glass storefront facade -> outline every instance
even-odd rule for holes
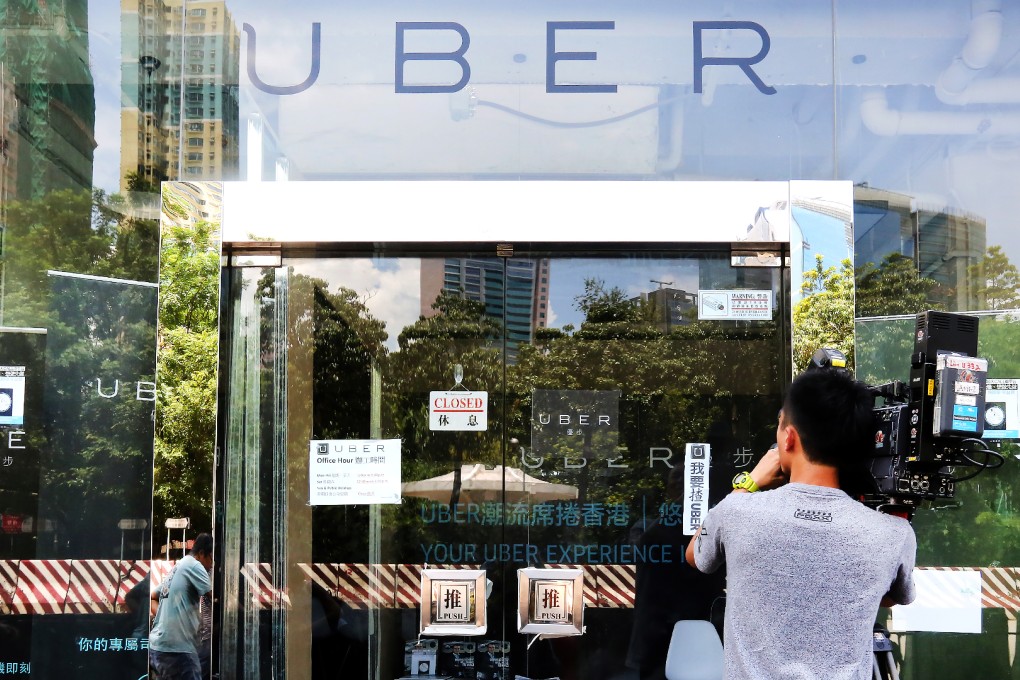
[[[655,673],[664,655],[662,629],[681,616],[721,620],[721,583],[701,581],[664,555],[675,539],[644,533],[669,528],[679,511],[670,477],[696,444],[711,452],[710,502],[768,447],[784,386],[815,348],[834,345],[849,355],[859,377],[873,383],[908,378],[915,314],[928,308],[974,315],[997,409],[985,435],[1005,463],[959,485],[955,499],[923,505],[913,519],[932,614],[890,622],[903,678],[1018,678],[1018,472],[1020,245],[1012,198],[1020,176],[1016,43],[1020,11],[998,0],[939,0],[935,2],[537,3],[518,5],[305,2],[295,7],[258,0],[3,0],[0,4],[0,456],[0,671],[7,675],[139,678],[146,673],[147,628],[133,596],[164,575],[198,531],[216,534],[214,665],[222,677],[401,677],[412,660],[448,674],[476,671],[489,677],[636,678]],[[399,502],[311,502],[319,464],[312,443],[398,447]],[[582,570],[585,633],[540,641],[518,632],[517,569],[547,566]],[[443,636],[417,650],[423,568],[484,573],[486,633]],[[486,393],[485,423],[454,431],[430,420],[431,393]],[[716,293],[757,295],[768,307],[740,320],[704,312]],[[742,191],[782,184],[778,196],[741,202]]]

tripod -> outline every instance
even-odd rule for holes
[[[876,623],[874,627],[873,638],[873,676],[874,680],[900,680],[893,655],[894,646],[885,627],[880,624]]]

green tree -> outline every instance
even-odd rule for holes
[[[878,264],[868,262],[856,270],[856,316],[861,317],[888,316],[914,314],[931,309],[943,310],[946,306],[937,299],[945,296],[940,294],[940,286],[935,280],[920,276],[912,259],[899,253],[890,253]]]
[[[169,517],[190,517],[195,527],[212,527],[212,482],[216,411],[218,327],[219,249],[215,225],[200,221],[192,227],[171,226],[163,236],[160,276],[159,320],[153,494],[153,514],[157,527]]]
[[[793,344],[794,366],[796,372],[804,370],[809,364],[814,351],[823,347],[838,349],[847,356],[848,366],[852,371],[854,364],[854,273],[851,261],[844,259],[839,268],[832,266],[824,268],[822,255],[817,255],[815,269],[805,272],[801,288],[802,297],[793,309],[793,325],[796,330]]]
[[[968,267],[968,274],[974,283],[977,295],[983,300],[987,308],[992,310],[1013,309],[1020,307],[1020,271],[1010,261],[999,245],[989,246],[981,262]]]
[[[37,199],[11,202],[6,206],[3,262],[5,279],[2,323],[6,325],[44,327],[49,316],[49,285],[47,271],[51,270],[151,282],[156,280],[158,265],[158,227],[155,221],[128,217],[130,211],[124,199],[117,195],[109,196],[101,190],[85,191],[68,189],[54,192]]]

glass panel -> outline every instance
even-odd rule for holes
[[[988,384],[1001,379],[1002,390],[988,395],[983,420],[984,438],[990,448],[1003,456],[1003,467],[985,471],[977,478],[956,483],[955,497],[921,504],[912,521],[918,540],[917,565],[964,571],[980,568],[982,602],[981,635],[917,632],[894,635],[904,651],[902,678],[971,678],[976,662],[989,677],[1008,677],[1012,645],[1007,623],[1013,606],[1008,599],[1011,587],[1010,568],[1020,557],[1012,537],[1018,512],[1015,490],[1020,479],[1016,433],[1008,431],[1020,426],[1015,377],[1020,374],[1013,334],[1018,331],[1014,315],[980,314],[978,356],[989,359]],[[858,320],[856,337],[860,377],[872,383],[909,379],[911,354],[914,350],[915,317]],[[977,471],[971,466],[958,466],[952,474],[962,478]],[[953,640],[952,651],[945,649],[947,636]],[[1001,408],[1001,420],[988,409]],[[979,463],[985,459],[979,454],[973,457]],[[965,656],[971,661],[963,664],[959,657]]]
[[[606,677],[663,666],[672,623],[681,616],[722,621],[722,578],[699,575],[683,563],[684,527],[685,458],[704,453],[710,465],[690,479],[712,503],[728,492],[734,471],[748,467],[771,440],[790,357],[786,269],[732,265],[729,251],[646,253],[519,252],[508,258],[452,250],[442,256],[285,257],[280,269],[238,268],[230,274],[231,342],[225,506],[225,630],[223,667],[254,678],[274,664],[295,677],[401,677],[412,660],[439,674]],[[581,637],[534,641],[517,632],[517,570],[528,566],[583,569],[586,632]],[[483,571],[488,625],[483,635],[424,636],[436,644],[414,651],[421,623],[420,578],[424,567]],[[309,502],[311,488],[342,498],[350,481],[319,488],[333,454],[370,467],[378,446],[399,448],[400,503]],[[698,293],[705,291],[766,291],[771,301],[756,320],[699,320]],[[485,430],[448,430],[441,410],[429,417],[430,393],[486,394]],[[354,483],[362,491],[391,472],[372,473]]]

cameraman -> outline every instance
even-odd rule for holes
[[[734,491],[708,513],[697,537],[687,545],[687,562],[708,573],[727,563],[727,603],[724,631],[726,679],[871,680],[873,668],[873,627],[879,606],[911,602],[915,595],[912,576],[917,542],[908,521],[869,509],[840,490],[840,468],[857,466],[874,442],[873,398],[866,387],[843,373],[829,369],[804,372],[792,382],[780,413],[776,436],[778,448],[770,449],[752,471],[734,477]]]

